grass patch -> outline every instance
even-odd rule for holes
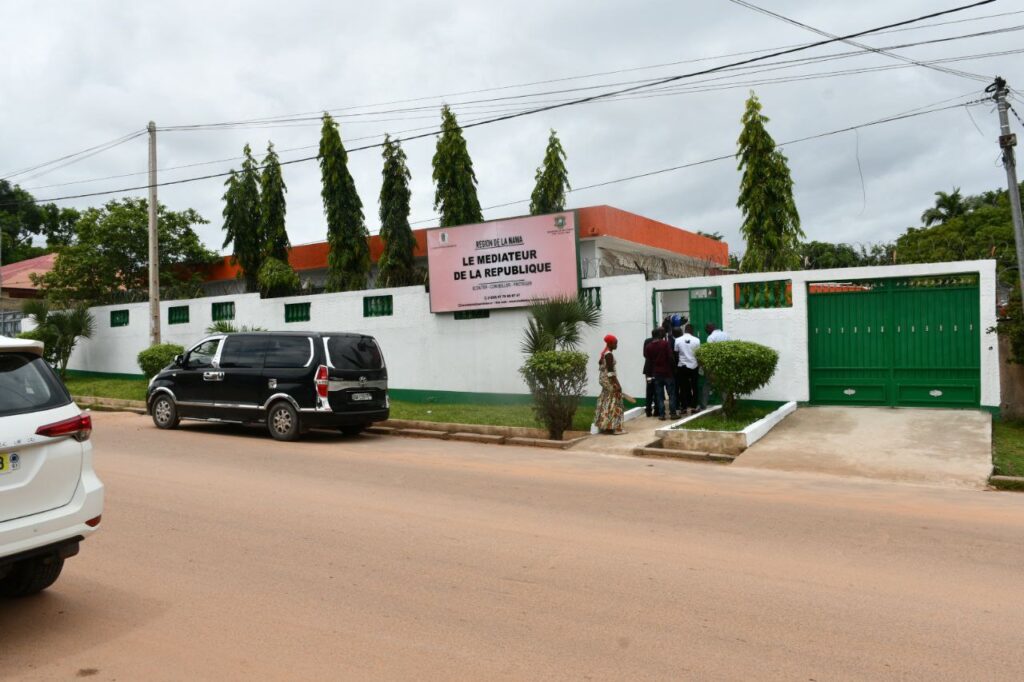
[[[992,423],[994,474],[999,475],[1024,477],[1024,421],[1006,421],[999,419],[994,419]]]
[[[391,400],[391,417],[395,419],[418,420],[423,421],[537,428],[544,428],[536,419],[531,405],[490,405],[425,403]],[[594,408],[582,406],[576,412],[572,429],[579,431],[588,431],[593,420]]]
[[[126,379],[81,377],[70,376],[65,383],[71,395],[145,401],[148,384],[147,379],[124,378]]]
[[[688,430],[731,431],[741,431],[753,423],[773,412],[784,404],[784,402],[751,404],[739,401],[735,414],[731,417],[726,417],[720,410],[688,422],[676,428]]]
[[[535,419],[531,405],[497,405],[426,403],[391,400],[391,417],[397,419],[488,425],[539,428],[544,427]],[[65,383],[72,395],[145,401],[148,380],[143,379],[108,379],[84,377],[69,377]],[[573,425],[573,430],[588,431],[593,420],[594,407],[581,406],[577,411]]]

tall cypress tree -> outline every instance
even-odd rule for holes
[[[379,199],[380,235],[384,244],[384,250],[378,265],[377,283],[381,286],[408,286],[417,283],[414,257],[415,241],[409,222],[411,191],[409,185],[411,175],[406,163],[406,156],[399,141],[392,140],[386,134],[382,154],[384,161],[382,174],[383,180]]]
[[[241,266],[247,292],[256,291],[258,287],[257,280],[259,270],[263,260],[263,240],[261,232],[260,209],[260,199],[257,164],[247,143],[244,148],[244,159],[240,173],[233,171],[225,183],[227,188],[223,197],[225,204],[223,212],[225,236],[224,248],[232,244],[232,261]]]
[[[268,146],[260,181],[261,216],[261,232],[264,242],[264,256],[275,258],[285,263],[288,263],[288,252],[290,245],[286,230],[286,204],[285,195],[287,188],[283,180],[279,160],[271,141]]]
[[[564,211],[567,191],[571,188],[565,163],[566,155],[555,131],[551,129],[544,160],[535,175],[536,183],[531,198],[530,211],[531,215],[538,215],[555,212]]]
[[[483,218],[476,190],[477,181],[464,137],[453,112],[446,104],[442,110],[442,121],[441,132],[433,159],[433,178],[435,185],[435,195],[434,208],[440,212],[440,226],[444,227],[482,222]]]
[[[340,136],[337,124],[326,111],[323,116],[322,133],[318,155],[322,176],[322,195],[327,222],[329,244],[327,290],[332,291],[360,290],[365,288],[370,264],[368,232],[365,226],[361,202],[352,177],[347,167],[347,154]]]
[[[793,184],[786,157],[776,148],[776,144],[764,126],[769,120],[761,111],[762,107],[755,93],[751,92],[742,119],[743,128],[738,141],[738,169],[743,171],[737,205],[745,217],[740,231],[746,241],[746,250],[741,263],[741,270],[748,272],[780,271],[799,267],[798,245],[804,236],[793,196]]]

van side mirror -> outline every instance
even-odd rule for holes
[[[177,367],[185,367],[185,362],[183,355],[177,355],[173,361],[173,365]]]

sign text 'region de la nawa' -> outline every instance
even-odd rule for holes
[[[539,299],[577,295],[578,289],[576,223],[573,211],[428,230],[427,245],[431,310],[436,313],[464,310],[504,308],[528,305]]]

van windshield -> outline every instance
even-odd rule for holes
[[[71,403],[70,397],[53,372],[40,357],[26,353],[0,353],[0,417],[11,415],[50,409]]]
[[[363,370],[380,369],[384,366],[381,351],[373,338],[368,336],[341,336],[327,338],[327,347],[331,364],[335,369],[350,370]]]

